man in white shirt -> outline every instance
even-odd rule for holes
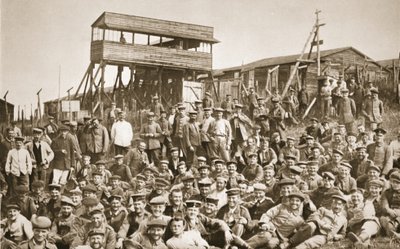
[[[24,185],[29,187],[29,176],[32,171],[32,162],[31,157],[28,151],[23,146],[24,137],[15,137],[15,144],[16,148],[13,149],[8,152],[5,168],[6,175],[9,177],[12,186],[10,186],[11,194],[15,194],[13,192],[18,185]]]
[[[112,125],[111,132],[111,138],[112,144],[114,144],[115,151],[115,155],[121,154],[124,155],[128,152],[131,142],[133,138],[133,130],[131,125],[129,122],[125,121],[125,114],[123,111],[119,111],[118,114],[118,120]]]
[[[389,147],[391,147],[393,155],[393,167],[396,168],[400,168],[400,130],[398,130],[397,135],[397,140],[393,140],[389,145]]]

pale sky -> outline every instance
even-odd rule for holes
[[[103,0],[1,0],[1,44],[0,99],[9,89],[8,100],[16,106],[26,104],[29,115],[31,103],[36,103],[36,92],[43,87],[41,96],[44,101],[58,97],[58,69],[61,65],[61,96],[66,95],[66,90],[71,87],[76,89],[89,63],[91,24],[105,11],[115,12],[168,20],[192,23],[214,27],[214,36],[222,42],[213,47],[213,69],[239,65],[263,58],[300,53],[315,21],[315,9],[322,10],[321,21],[327,24],[323,27],[320,34],[325,43],[320,49],[328,49],[347,46],[353,46],[375,60],[398,58],[400,50],[400,0],[392,0],[250,0]],[[109,76],[108,85],[112,84],[113,77]]]

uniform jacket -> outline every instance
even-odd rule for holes
[[[109,147],[110,140],[109,138],[109,134],[107,130],[104,126],[100,125],[97,127],[93,127],[89,130],[90,132],[90,138],[87,144],[87,150],[92,153],[106,153]]]
[[[111,226],[107,225],[108,224],[103,224],[100,228],[96,228],[97,229],[104,232],[103,248],[106,249],[115,249],[116,239],[116,234]],[[91,223],[87,223],[74,239],[70,246],[70,248],[74,248],[79,245],[89,245],[89,239],[88,235],[91,230],[94,229],[93,225]]]
[[[251,217],[249,212],[248,209],[238,204],[233,212],[232,216],[229,216],[228,214],[230,210],[228,204],[226,204],[218,211],[217,215],[217,219],[223,220],[227,223],[229,227],[231,227],[239,222],[240,218],[244,218],[248,221],[247,222],[246,228],[251,220]]]
[[[364,100],[362,108],[362,112],[365,117],[367,122],[371,122],[382,123],[383,119],[382,118],[384,111],[383,102],[378,99],[368,98]]]
[[[126,156],[126,162],[129,167],[130,167],[131,171],[131,172],[134,176],[141,172],[149,163],[149,161],[147,153],[143,151],[144,152],[140,152],[138,148],[134,148],[130,150],[129,150]]]
[[[31,240],[22,242],[18,247],[20,249],[32,249],[36,248],[34,243],[32,238]],[[47,249],[57,249],[57,247],[52,243],[46,240],[44,248]]]
[[[238,127],[240,131],[242,139],[245,140],[247,140],[250,134],[248,132],[247,126],[248,127],[252,128],[253,127],[252,122],[246,115],[241,113],[242,114],[233,114],[233,116],[230,120],[230,124],[232,129],[232,140],[239,139],[239,134],[237,134],[237,130],[236,128]]]
[[[147,145],[147,149],[152,150],[161,148],[160,140],[159,139],[161,136],[162,131],[160,126],[158,123],[152,122],[154,123],[148,124],[148,123],[143,125],[140,132],[140,137],[144,139]],[[150,137],[146,136],[147,134],[151,134],[152,136]]]
[[[47,143],[43,141],[39,141],[42,161],[44,164],[43,168],[48,168],[50,164],[50,163],[54,158],[54,154],[51,148]],[[29,152],[31,156],[32,160],[32,163],[34,167],[37,167],[36,162],[35,156],[33,151],[34,143],[35,142],[30,142],[26,144],[26,148]]]
[[[344,124],[353,122],[356,115],[356,106],[354,100],[350,98],[342,98],[338,101],[337,106],[337,112],[339,116],[339,123],[340,123]]]
[[[345,235],[346,234],[347,224],[347,220],[346,216],[345,216],[342,211],[340,214],[335,214],[332,210],[322,207],[321,206],[314,214],[310,215],[309,219],[307,220],[316,222],[318,224],[320,233],[324,235],[330,235],[332,236],[340,233],[341,234]],[[321,227],[321,224],[329,224],[333,227],[330,229],[326,229]]]
[[[196,147],[201,145],[201,137],[200,128],[197,122],[187,122],[183,127],[183,139],[185,147],[192,147],[190,146]]]
[[[64,170],[68,170],[72,167],[75,167],[75,161],[74,154],[75,146],[73,140],[68,136],[64,137],[60,135],[61,136],[59,136],[53,140],[51,147],[54,153],[54,158],[52,162],[51,161],[51,166],[55,169]],[[65,154],[61,151],[64,150],[67,152]]]
[[[124,238],[124,236],[126,236],[125,230],[126,232],[129,228],[128,215],[128,211],[123,207],[121,207],[117,212],[113,213],[111,209],[109,209],[104,212],[107,222],[114,230],[117,234],[117,238]]]
[[[374,164],[380,167],[383,175],[386,175],[393,167],[392,150],[390,146],[389,146],[385,143],[381,144],[373,143],[367,146],[368,159],[373,160]]]

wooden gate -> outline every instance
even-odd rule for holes
[[[204,93],[203,94],[204,88],[204,87],[203,83],[190,81],[183,81],[182,94],[182,101],[185,105],[187,111],[193,110],[193,106],[191,104],[196,100],[202,100]]]

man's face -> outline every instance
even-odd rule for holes
[[[231,164],[227,166],[228,173],[231,175],[232,175],[236,172],[237,168],[238,167],[234,164]]]
[[[51,189],[50,192],[51,198],[56,200],[57,199],[60,197],[60,190],[55,188]]]
[[[264,170],[264,179],[268,181],[272,179],[273,178],[275,174],[274,170],[270,169],[266,169],[268,170]]]
[[[190,117],[190,121],[192,121],[192,122],[196,120],[197,116],[197,114],[190,114],[189,119]]]
[[[70,195],[72,196],[70,197],[72,201],[75,205],[80,205],[82,200],[82,196],[78,194],[72,194],[74,195]]]
[[[172,192],[171,194],[171,198],[172,204],[176,205],[177,206],[181,204],[183,200],[183,193],[181,192]]]
[[[248,187],[247,184],[242,183],[238,185],[238,186],[240,190],[241,195],[244,196],[246,193],[247,195],[247,191]]]
[[[171,230],[173,234],[174,235],[176,236],[182,234],[184,230],[184,224],[183,220],[173,220],[171,223]]]
[[[254,156],[254,155],[249,158],[249,163],[250,165],[254,165],[257,164],[257,156]]]
[[[23,142],[21,141],[16,141],[15,143],[16,149],[21,149],[23,145]]]
[[[343,208],[344,208],[344,204],[342,200],[334,199],[333,198],[332,205],[332,209],[335,213],[339,213],[342,212]]]
[[[102,184],[102,176],[98,175],[94,175],[93,178],[93,183],[96,185],[100,184],[101,182]]]
[[[19,210],[15,209],[9,209],[7,212],[7,216],[8,220],[13,221],[15,221],[17,219],[18,215],[20,212]]]
[[[369,186],[368,191],[372,197],[377,197],[379,196],[381,191],[382,191],[382,188],[378,186],[374,185],[370,185],[372,186]]]
[[[83,162],[83,165],[86,166],[90,165],[90,157],[86,157],[86,156],[82,158]]]
[[[342,141],[342,139],[341,135],[338,134],[334,136],[334,141],[338,143]]]
[[[357,127],[359,133],[364,132],[365,132],[365,127],[362,125],[361,125]]]
[[[148,116],[148,122],[151,123],[154,121],[154,116]]]
[[[352,194],[351,197],[351,202],[356,206],[361,205],[359,204],[363,203],[363,201],[364,199],[362,194],[358,192],[356,192]]]
[[[49,230],[48,229],[34,228],[33,231],[33,236],[36,242],[40,243],[44,241],[46,240],[44,239],[46,239],[49,232]]]
[[[205,111],[204,114],[206,118],[210,117],[211,115],[211,111]]]
[[[391,187],[394,191],[400,191],[400,182],[396,180],[390,179],[390,183]]]
[[[370,180],[371,179],[375,179],[379,177],[380,173],[377,171],[373,169],[370,169],[367,173],[367,174]]]
[[[115,189],[120,186],[120,180],[116,179],[112,179],[114,180],[111,180],[111,186],[114,190]]]
[[[146,204],[142,201],[135,201],[137,202],[133,202],[133,206],[134,210],[135,213],[140,214],[144,211],[145,205]]]
[[[292,146],[293,148],[295,144],[293,140],[291,139],[287,140],[287,143],[288,147],[292,148]]]
[[[153,226],[149,228],[148,229],[148,235],[155,241],[159,241],[161,239],[165,232],[165,228],[161,227]]]
[[[125,118],[125,114],[123,113],[119,113],[118,116],[119,121],[120,120],[124,120]]]
[[[34,187],[36,188],[32,188],[34,189],[32,190],[35,195],[40,196],[42,193],[43,195],[44,189],[43,187]]]
[[[118,165],[122,165],[123,163],[123,158],[118,158],[116,161]]]
[[[306,145],[309,147],[313,146],[314,144],[314,140],[312,139],[307,139],[306,141]]]
[[[203,178],[204,178],[208,177],[209,173],[209,172],[208,168],[201,168],[199,171],[200,176]]]
[[[357,155],[360,160],[364,159],[366,156],[367,155],[366,150],[362,149],[361,149],[357,151]]]
[[[255,190],[254,192],[256,199],[261,200],[265,197],[265,192],[262,190]]]
[[[146,144],[142,142],[141,141],[138,145],[138,150],[142,152],[145,150],[146,146]]]
[[[378,134],[375,136],[376,142],[382,143],[380,142],[383,142],[384,136],[382,134]]]
[[[171,156],[173,159],[177,159],[179,156],[179,152],[177,151],[173,151],[172,153],[171,151]]]
[[[180,164],[182,165],[179,165],[177,169],[179,173],[180,174],[184,175],[186,173],[186,169],[187,169],[185,164]]]
[[[287,167],[294,166],[295,165],[295,161],[293,159],[290,159],[286,160],[286,163]]]
[[[294,210],[298,210],[302,202],[302,200],[300,198],[296,197],[291,197],[289,201],[291,209]]]
[[[206,214],[210,214],[214,213],[217,209],[217,205],[216,205],[212,203],[208,203],[208,201],[205,205],[205,209],[204,210]]]
[[[217,179],[216,183],[216,187],[217,191],[222,191],[224,190],[226,185],[226,181],[222,179]]]
[[[193,186],[193,181],[187,180],[188,181],[183,181],[183,184],[186,189],[191,189]]]
[[[200,186],[199,190],[200,192],[203,196],[207,196],[210,192],[210,186],[206,185],[201,185],[203,186]]]
[[[161,204],[153,204],[149,207],[151,207],[151,209],[153,216],[158,217],[162,216],[162,215],[165,210],[165,205]]]
[[[115,211],[119,210],[119,209],[121,206],[121,200],[115,199],[113,199],[110,204],[111,204],[111,208]]]
[[[199,214],[199,208],[197,207],[189,207],[191,208],[187,208],[187,214],[190,220],[191,219],[197,218],[197,217]]]
[[[90,238],[90,247],[94,249],[99,249],[103,247],[102,245],[103,241],[103,236],[101,235],[92,235]]]
[[[323,185],[324,187],[329,189],[333,187],[334,187],[334,180],[329,178],[330,177],[323,177]]]
[[[293,189],[293,185],[283,185],[282,187],[281,185],[280,195],[283,196],[288,196],[291,192],[292,194]]]
[[[234,195],[232,196],[228,196],[228,204],[230,208],[232,208],[236,207],[236,204],[237,206],[239,200],[239,196],[238,195]]]
[[[97,228],[101,226],[103,222],[104,219],[103,218],[102,214],[98,213],[94,214],[93,214],[91,218],[92,224]]]
[[[14,130],[9,130],[7,136],[8,139],[11,139],[15,137],[15,133]]]
[[[317,159],[321,154],[319,148],[314,148],[312,151],[312,153],[313,157]]]
[[[310,175],[314,175],[316,174],[318,170],[318,166],[316,165],[309,165],[307,166],[307,170],[309,174]]]
[[[340,177],[343,179],[344,178],[346,178],[350,176],[350,170],[349,168],[344,166],[340,166],[339,168],[339,172],[338,172]]]
[[[33,135],[33,140],[36,142],[40,140],[42,134],[37,132],[34,132]]]
[[[334,163],[338,163],[342,160],[342,156],[341,155],[337,153],[333,153],[332,156],[332,160]]]
[[[217,163],[216,162],[215,167],[216,172],[221,173],[223,169],[223,164],[221,163]]]
[[[223,113],[221,112],[216,112],[216,116],[219,120],[220,119],[223,117]]]
[[[63,205],[61,208],[60,212],[63,217],[66,218],[70,216],[73,210],[73,208],[71,206],[67,205]]]

